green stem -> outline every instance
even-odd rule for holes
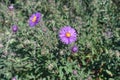
[[[13,33],[11,33],[8,38],[8,40],[4,51],[5,51],[7,54],[9,45],[10,41],[10,37],[11,38]]]

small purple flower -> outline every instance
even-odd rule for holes
[[[60,29],[59,34],[60,40],[65,44],[71,44],[71,43],[76,41],[77,39],[77,34],[74,28],[72,28],[69,26],[64,26],[64,27]]]
[[[12,28],[12,29],[13,32],[17,32],[18,30],[18,26],[17,25],[13,25]]]
[[[78,52],[78,48],[75,44],[72,48],[71,46],[71,51],[74,53]]]
[[[11,12],[12,10],[13,12],[14,8],[13,4],[12,4],[8,7]]]
[[[73,70],[73,74],[76,75],[77,75],[77,70]]]
[[[33,14],[32,15],[29,20],[29,26],[32,27],[36,26],[41,19],[41,13],[37,12]]]
[[[16,77],[14,77],[10,80],[17,80]]]

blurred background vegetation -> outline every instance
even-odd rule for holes
[[[15,77],[19,80],[120,80],[120,0],[0,0],[0,80],[9,80],[13,77]],[[67,46],[62,44],[59,40],[58,36],[58,32],[61,27],[66,25],[69,25],[75,28],[78,34],[78,39],[75,44],[79,47],[79,51],[73,55],[70,50],[70,48],[73,44]],[[42,19],[41,24],[43,25],[38,25],[34,28],[30,28],[28,24],[28,20],[31,15],[37,11],[42,14]],[[13,34],[11,30],[11,26],[15,24],[18,25],[19,29],[17,33]],[[11,12],[8,7],[13,3],[14,8]],[[72,74],[73,69],[78,71],[77,75]]]

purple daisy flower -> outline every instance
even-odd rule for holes
[[[17,25],[13,25],[12,28],[12,29],[13,32],[17,32],[18,30],[18,26]]]
[[[78,48],[75,44],[72,48],[71,46],[71,51],[74,53],[78,52]]]
[[[74,28],[72,28],[69,26],[64,26],[64,27],[60,29],[59,34],[60,40],[65,44],[71,44],[71,43],[76,41],[77,39],[77,34]]]
[[[33,27],[36,26],[41,19],[41,13],[37,12],[33,14],[32,15],[29,20],[29,26]]]

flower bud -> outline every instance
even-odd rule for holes
[[[77,75],[77,70],[73,70],[73,74],[76,75]]]
[[[13,32],[17,32],[18,30],[18,26],[17,25],[13,25],[12,28],[12,29]]]
[[[12,4],[8,7],[11,12],[12,10],[13,12],[14,8],[13,4]]]
[[[78,52],[78,48],[75,44],[72,48],[71,46],[71,51],[74,53]]]

